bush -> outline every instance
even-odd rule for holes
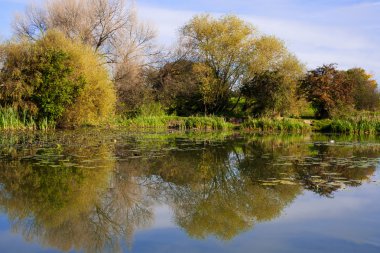
[[[165,114],[165,112],[160,103],[156,103],[152,102],[152,103],[143,104],[140,108],[140,114],[138,115],[145,117],[160,116],[164,116]]]
[[[246,129],[257,131],[268,132],[297,132],[295,133],[310,131],[311,129],[310,125],[307,124],[300,120],[287,118],[280,119],[264,118],[260,118],[256,119],[249,119],[245,121],[242,125],[243,128]]]
[[[350,119],[342,119],[332,120],[330,128],[331,132],[338,133],[360,134],[376,134],[380,132],[380,119],[374,119],[366,118],[358,119],[352,118]]]
[[[29,42],[10,43],[2,46],[0,77],[0,82],[3,83],[1,90],[0,104],[4,107],[11,107],[19,112],[26,112],[41,125],[46,125],[46,122],[57,122],[60,127],[72,127],[86,124],[97,125],[107,121],[114,111],[116,97],[113,86],[108,77],[107,70],[101,65],[99,56],[93,52],[91,48],[66,38],[62,34],[55,31],[50,31],[35,43]]]

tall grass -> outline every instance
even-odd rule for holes
[[[328,130],[330,130],[330,132],[337,133],[362,134],[369,134],[371,135],[380,133],[380,119],[376,118],[363,118],[359,119],[355,118],[351,118],[349,119],[338,119],[332,120]]]
[[[0,129],[3,130],[18,130],[35,129],[36,125],[33,119],[27,117],[26,113],[22,113],[21,118],[18,112],[12,108],[0,108]]]
[[[335,133],[339,133],[361,135],[374,135],[380,133],[380,114],[377,112],[373,112],[357,111],[347,115],[342,115],[333,119],[329,119],[314,121],[314,125],[315,131]]]
[[[0,130],[8,130],[12,131],[17,130],[37,130],[37,129],[45,131],[55,128],[55,122],[50,122],[46,119],[40,120],[42,121],[37,122],[30,116],[25,112],[19,113],[12,108],[0,108]]]
[[[131,129],[170,129],[189,130],[193,129],[200,130],[227,130],[233,128],[233,124],[226,122],[224,118],[212,116],[204,117],[193,116],[191,117],[187,117],[169,116],[165,115],[163,116],[139,116],[135,118],[127,119],[123,119],[119,120],[117,124]]]
[[[263,118],[251,118],[242,123],[242,128],[255,131],[266,132],[279,132],[300,133],[310,131],[311,129],[310,125],[306,124],[301,120],[286,118],[281,119]]]

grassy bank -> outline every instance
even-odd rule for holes
[[[310,125],[301,120],[288,118],[279,119],[263,118],[249,118],[240,126],[244,129],[252,131],[269,132],[279,132],[300,133],[307,132],[312,130]]]
[[[323,124],[319,127],[320,131],[325,132],[335,133],[354,134],[365,135],[363,134],[371,135],[380,134],[380,118],[347,118],[345,119],[339,119],[325,120]]]
[[[160,115],[144,115],[133,118],[125,118],[119,117],[116,121],[110,124],[116,127],[124,127],[130,130],[145,130],[149,129],[160,130],[174,129],[179,130],[226,131],[236,129],[245,130],[254,132],[273,133],[303,133],[312,131],[317,132],[358,135],[373,135],[380,134],[380,115],[372,114],[355,115],[333,119],[317,120],[307,120],[288,118],[275,119],[269,118],[249,118],[239,125],[235,125],[226,121],[223,117],[209,116],[194,116],[188,117],[170,116],[162,114]],[[45,120],[36,121],[25,113],[19,113],[11,108],[0,108],[0,130],[7,131],[49,130],[55,128],[54,122],[49,122]]]
[[[26,114],[28,113],[19,113],[11,108],[0,108],[0,130],[9,131],[13,131],[36,130],[47,130],[55,128],[55,123],[49,122],[45,119],[38,122],[31,117]]]
[[[258,118],[247,119],[241,126],[242,129],[264,132],[277,132],[300,133],[311,131],[315,132],[332,133],[342,134],[361,135],[373,135],[380,134],[380,116],[372,115],[357,116],[353,115],[348,117],[332,119],[318,120],[307,120],[286,118],[282,119]]]
[[[0,129],[3,130],[32,130],[37,128],[37,126],[34,120],[27,118],[25,114],[24,117],[20,117],[18,113],[14,110],[11,108],[0,108]]]
[[[195,116],[187,117],[169,116],[163,115],[165,116],[142,116],[134,118],[126,119],[119,119],[116,124],[119,126],[126,127],[130,129],[169,129],[190,130],[194,129],[199,130],[226,130],[231,129],[235,126],[224,119],[224,118],[212,116],[206,117],[201,117]]]

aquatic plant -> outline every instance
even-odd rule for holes
[[[242,124],[242,128],[255,131],[270,132],[295,132],[297,133],[310,131],[311,129],[310,125],[307,124],[301,120],[294,119],[288,118],[277,119],[267,118],[250,118]]]
[[[339,118],[330,120],[329,124],[326,125],[322,130],[326,132],[340,133],[357,134],[361,135],[364,134],[368,134],[372,135],[376,134],[380,132],[380,117],[375,114],[369,115],[370,114],[365,114],[361,116],[352,116]]]
[[[140,116],[135,118],[127,119],[120,119],[117,121],[117,125],[127,127],[133,129],[143,128],[158,129],[173,129],[188,130],[192,129],[203,130],[225,130],[233,128],[233,124],[229,123],[224,118],[213,116],[201,117],[195,116],[189,117],[169,116],[165,115],[163,116]]]

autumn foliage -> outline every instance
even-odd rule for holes
[[[312,105],[316,110],[316,116],[320,118],[326,118],[356,109],[360,110],[364,109],[371,110],[375,110],[379,104],[379,94],[376,89],[377,83],[372,80],[370,75],[366,74],[364,70],[360,69],[353,69],[346,71],[338,70],[334,64],[325,65],[314,70],[309,71],[301,82],[300,88],[300,92]]]

